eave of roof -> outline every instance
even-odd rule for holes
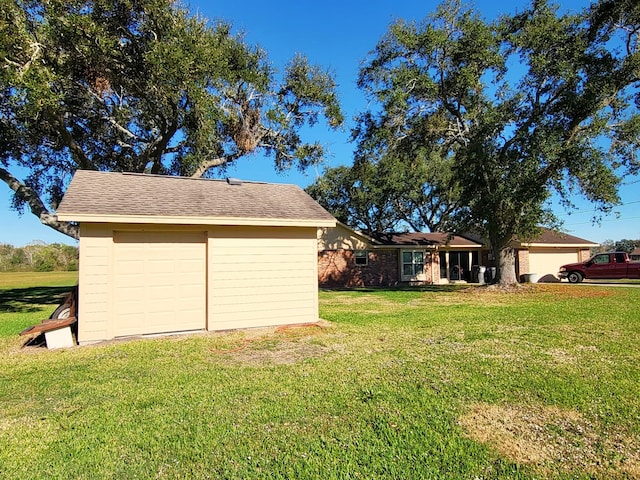
[[[522,248],[541,247],[556,247],[589,248],[598,247],[598,244],[582,238],[565,233],[552,230],[547,228],[541,227],[540,235],[527,241],[513,241],[514,246]]]
[[[285,227],[289,226],[304,227],[333,227],[336,225],[335,221],[327,220],[275,219],[256,218],[244,217],[207,217],[185,216],[117,215],[106,215],[58,214],[57,219],[63,221],[72,221],[82,223],[107,223],[130,224],[157,224],[180,225],[200,225],[233,226],[270,226]]]
[[[558,248],[569,248],[567,247],[576,248],[591,248],[598,247],[600,244],[592,243],[556,243],[558,244],[550,243],[545,243],[535,242],[527,243],[521,242],[523,243],[519,243],[519,246],[525,248],[537,247]]]
[[[450,234],[435,232],[411,232],[407,233],[400,233],[378,234],[373,237],[386,246],[409,247],[419,247],[436,248],[440,247],[453,248],[481,248],[482,244],[476,242],[463,236],[459,235],[448,236]]]
[[[398,249],[417,248],[436,249],[441,248],[452,249],[464,249],[487,248],[480,240],[471,235],[451,235],[440,232],[378,233],[366,234],[356,230],[342,223],[337,223],[370,244],[372,249]],[[512,241],[512,247],[519,248],[543,247],[550,248],[592,248],[600,245],[574,236],[542,228],[541,234],[535,240],[528,242]]]

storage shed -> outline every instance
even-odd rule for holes
[[[300,188],[294,185],[200,179],[139,174],[77,171],[57,211],[59,220],[78,222],[80,227],[80,259],[78,309],[78,343],[83,344],[126,336],[204,330],[218,330],[311,322],[318,320],[317,228],[335,226],[335,219]]]

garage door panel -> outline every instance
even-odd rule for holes
[[[124,274],[131,274],[137,271],[143,267],[144,263],[142,260],[142,252],[134,252],[128,251],[125,256],[120,258],[116,258],[116,272],[121,272]]]
[[[140,287],[135,288],[121,288],[116,291],[116,296],[120,303],[126,302],[127,303],[139,303],[141,298],[144,296],[144,288]]]
[[[199,261],[184,260],[178,264],[178,273],[183,274],[201,274],[202,266]]]
[[[163,326],[169,330],[167,331],[179,330],[178,326],[175,321],[176,320],[174,312],[167,312],[165,309],[154,312],[154,316],[153,320],[155,324]]]
[[[170,273],[168,274],[174,273],[175,268],[173,259],[169,260],[162,259],[164,260],[157,260],[149,262],[149,272],[153,274],[165,274]],[[160,254],[164,255],[164,252],[160,252]]]
[[[185,300],[194,301],[200,298],[200,293],[196,286],[180,286],[177,290],[178,295]]]
[[[206,246],[204,233],[154,232],[118,232],[114,237],[115,277],[114,299],[115,327],[114,336],[157,333],[202,329],[206,328]]]
[[[154,288],[150,288],[148,292],[147,299],[151,301],[156,304],[160,303],[165,304],[170,304],[173,300],[174,295],[175,297],[175,292],[172,286],[159,286]]]
[[[559,269],[562,265],[579,261],[578,251],[575,249],[531,249],[529,252],[529,272],[537,274],[538,278],[542,280],[553,280],[550,276],[557,278]]]
[[[151,285],[149,283],[149,279],[145,276],[145,280],[151,289],[158,289],[167,287],[171,288],[179,284],[179,278],[174,274],[163,272],[154,272],[152,268],[148,271],[153,276]]]

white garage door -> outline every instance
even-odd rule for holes
[[[122,336],[206,329],[206,251],[205,234],[201,232],[115,232],[114,237],[114,337]]]
[[[543,281],[548,280],[554,280],[547,276],[552,275],[557,279],[558,273],[560,266],[570,263],[574,263],[579,261],[578,252],[576,249],[530,249],[529,254],[529,272],[521,272],[524,273],[536,273],[539,280]]]

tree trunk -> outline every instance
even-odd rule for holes
[[[497,273],[498,277],[498,283],[502,286],[510,286],[518,283],[518,280],[516,276],[515,265],[515,250],[510,247],[504,247],[499,250],[497,255],[498,263]]]
[[[31,212],[39,218],[42,224],[46,225],[58,231],[75,239],[79,239],[79,230],[77,225],[71,223],[58,221],[56,215],[50,212],[46,207],[35,190],[21,182],[9,172],[5,169],[0,167],[0,180],[4,181],[15,193],[20,199],[29,205]]]

